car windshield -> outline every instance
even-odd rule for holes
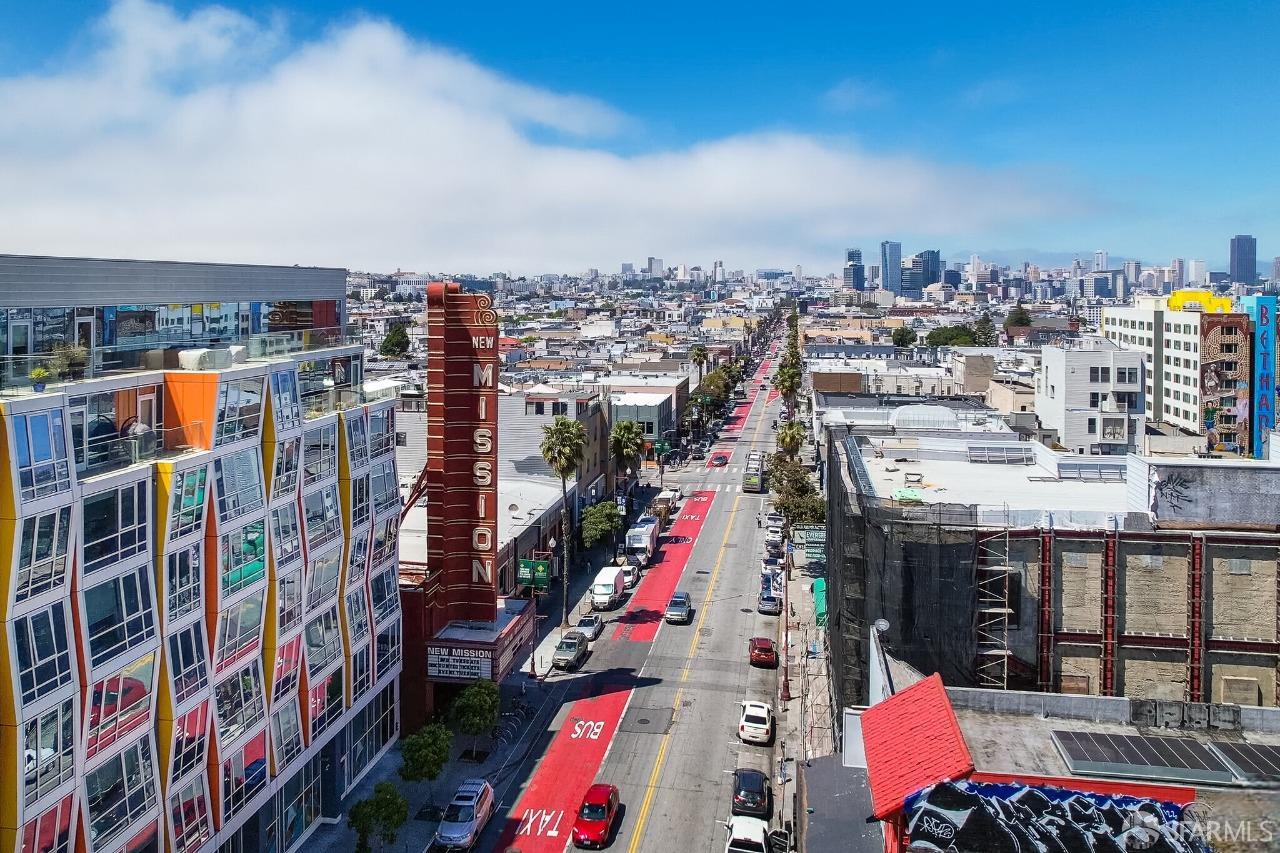
[[[727,853],[764,853],[765,849],[762,845],[754,841],[745,839],[733,839],[730,843]]]
[[[580,810],[580,815],[583,819],[590,820],[603,820],[606,816],[606,806],[601,804],[584,803]]]
[[[579,625],[583,627],[594,628],[598,622],[598,617],[592,616],[587,616],[580,619]]]
[[[763,777],[755,774],[743,774],[739,779],[739,791],[745,794],[759,794],[763,789]]]
[[[744,720],[747,724],[752,725],[763,726],[767,724],[767,719],[766,717],[754,714],[746,714]]]
[[[474,819],[475,811],[473,806],[469,804],[465,804],[451,803],[446,810],[443,818],[443,822],[456,823],[468,822]]]
[[[557,647],[557,651],[571,652],[576,651],[578,645],[576,640],[572,639],[562,639]]]

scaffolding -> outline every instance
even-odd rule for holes
[[[979,536],[976,544],[975,581],[977,600],[976,644],[977,648],[976,679],[979,688],[1007,690],[1010,652],[1009,645],[1009,621],[1013,612],[1010,605],[1010,576],[1015,570],[1010,564],[1010,538],[1007,526],[999,533]]]

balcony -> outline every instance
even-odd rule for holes
[[[77,477],[81,479],[97,476],[126,468],[136,464],[174,458],[197,448],[187,442],[188,435],[202,435],[202,422],[196,422],[182,426],[162,429],[148,427],[136,421],[119,433],[113,432],[97,436],[85,435],[73,423],[72,432],[73,451],[75,456]]]

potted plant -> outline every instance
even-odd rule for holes
[[[48,368],[41,366],[37,366],[30,371],[29,376],[32,382],[33,388],[37,393],[45,391],[46,384],[51,376],[51,372]]]

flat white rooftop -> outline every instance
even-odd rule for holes
[[[530,602],[526,599],[498,598],[497,617],[494,622],[450,622],[435,635],[434,640],[456,642],[460,641],[469,642],[492,643],[522,614]]]

